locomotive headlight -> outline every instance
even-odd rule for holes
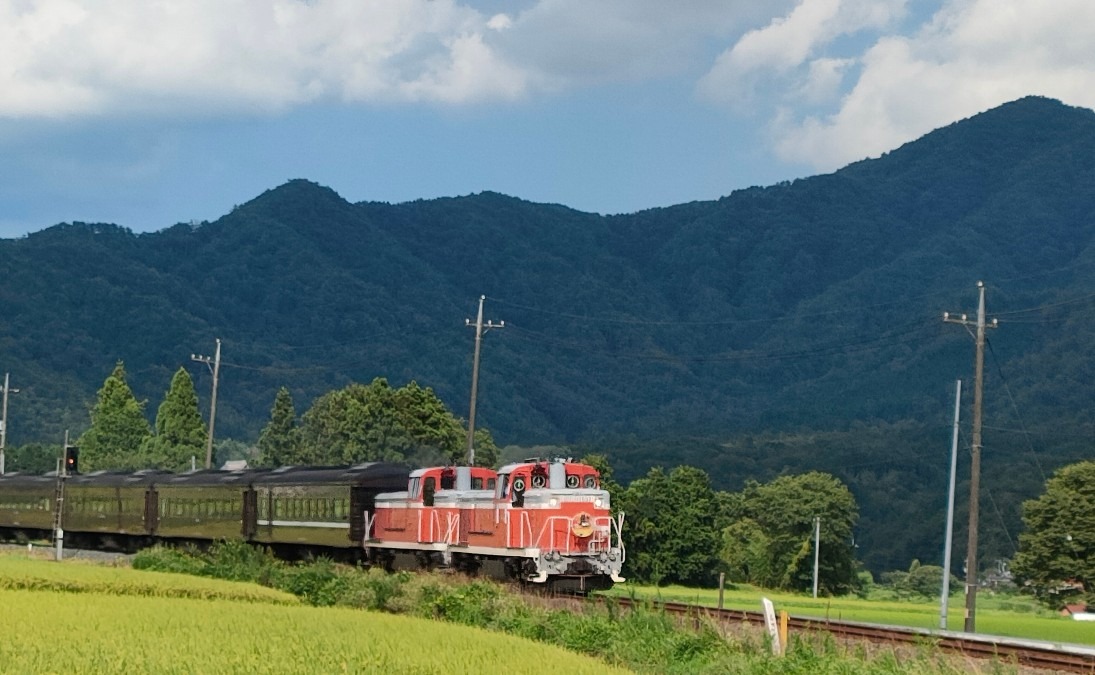
[[[600,498],[596,498],[593,503],[595,508],[601,508],[603,505],[603,500]]]
[[[549,505],[550,507],[554,507],[558,506],[559,502],[557,498],[553,497],[549,499]]]

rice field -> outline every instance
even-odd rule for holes
[[[17,555],[0,555],[0,669],[5,673],[319,673],[468,674],[513,667],[524,673],[559,673],[593,674],[626,672],[595,659],[521,638],[435,621],[342,608],[321,608],[301,605],[295,596],[252,584],[73,562],[56,563]]]
[[[57,593],[19,590],[0,590],[0,629],[6,638],[0,642],[0,662],[7,673],[79,672],[84,673],[152,672],[157,673],[481,673],[501,664],[511,664],[524,673],[603,673],[624,672],[589,658],[525,640],[454,625],[346,609],[243,604],[234,601]]]

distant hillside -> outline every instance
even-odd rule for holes
[[[467,412],[473,333],[462,323],[485,293],[487,317],[507,323],[484,338],[478,419],[504,444],[567,443],[608,450],[622,478],[635,477],[653,463],[693,463],[710,471],[719,487],[736,488],[745,480],[819,468],[836,472],[851,485],[865,512],[860,546],[874,568],[907,567],[910,556],[934,556],[939,545],[954,382],[972,371],[972,341],[960,327],[941,323],[943,310],[974,312],[976,280],[989,284],[989,314],[1001,318],[987,367],[986,506],[990,550],[1007,555],[1021,499],[1038,491],[1043,471],[1092,451],[1095,339],[1089,318],[1095,303],[1095,112],[1028,97],[941,129],[881,157],[808,179],[738,191],[725,198],[618,216],[600,216],[490,193],[400,204],[348,203],[329,189],[298,179],[267,192],[214,222],[137,235],[111,225],[65,224],[0,244],[0,352],[20,394],[10,402],[8,442],[57,441],[65,427],[76,433],[87,425],[87,406],[117,359],[123,359],[151,418],[178,365],[190,366],[202,397],[209,396],[209,376],[188,355],[212,352],[214,337],[225,341],[217,424],[220,434],[250,441],[266,421],[277,387],[289,386],[300,413],[324,390],[380,376],[432,386],[461,416]]]

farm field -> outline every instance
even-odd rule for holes
[[[725,589],[723,604],[725,608],[760,611],[762,596],[771,599],[778,610],[785,610],[793,616],[813,617],[930,629],[939,629],[939,602],[863,599],[852,596],[837,598],[814,598],[741,585],[734,589]],[[1035,607],[1031,599],[1008,596],[994,596],[983,591],[978,596],[977,629],[979,633],[1078,644],[1095,644],[1095,623],[1077,621],[1056,615],[1047,609]],[[689,588],[678,586],[657,587],[626,584],[613,589],[612,595],[634,595],[639,598],[693,603],[714,607],[718,605],[718,590]],[[960,595],[950,598],[948,610],[948,630],[959,631],[963,628],[964,599]]]
[[[3,590],[0,599],[6,610],[0,616],[0,628],[6,637],[0,644],[0,660],[7,672],[145,672],[168,673],[221,672],[274,673],[480,673],[490,664],[504,663],[521,654],[522,672],[623,673],[599,661],[530,641],[455,625],[349,609],[242,604],[224,600],[201,600]]]
[[[303,606],[295,596],[252,584],[70,562],[57,563],[15,555],[0,555],[0,629],[6,638],[0,642],[0,660],[6,673],[56,672],[255,673],[480,673],[490,665],[509,662],[519,653],[522,672],[627,673],[592,658],[520,638],[447,623],[352,609]]]

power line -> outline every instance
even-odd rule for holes
[[[1040,462],[1036,454],[1024,421],[1022,416],[1019,411],[1018,407],[999,362],[992,347],[991,341],[987,341],[993,361],[1006,393],[1022,430],[1022,434],[1026,442],[1031,457],[1034,461],[1044,483],[1046,477]]]

